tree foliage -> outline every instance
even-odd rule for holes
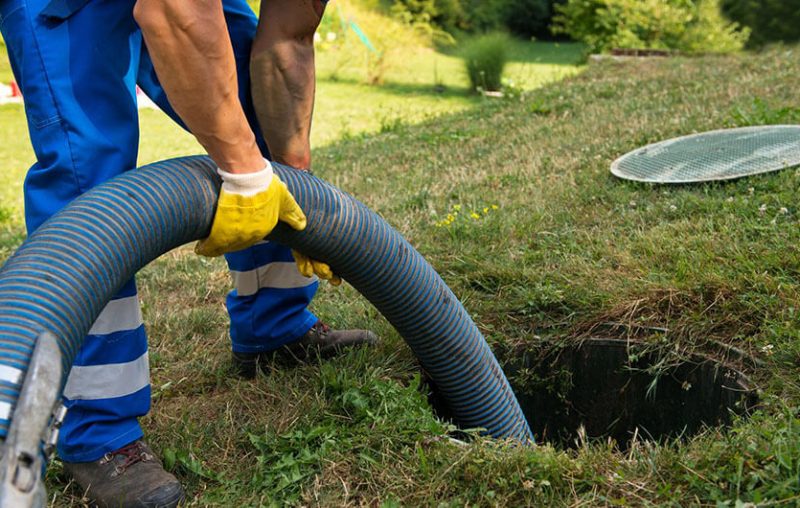
[[[752,32],[748,45],[752,47],[762,46],[767,43],[779,41],[790,42],[800,41],[800,0],[722,0],[723,11],[730,19],[750,28]]]
[[[566,0],[393,0],[391,10],[396,16],[413,23],[431,23],[451,33],[460,32],[487,32],[497,30],[506,30],[525,37],[550,38],[552,35],[549,28],[554,14],[554,6],[562,3]]]
[[[616,48],[679,50],[692,53],[707,52],[729,52],[741,49],[748,39],[750,30],[724,18],[721,12],[719,0],[569,0],[563,5],[557,7],[558,14],[554,18],[554,30],[586,43],[592,51],[601,52]]]

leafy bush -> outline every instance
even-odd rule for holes
[[[462,52],[471,86],[474,90],[495,91],[500,90],[502,83],[502,74],[508,59],[507,49],[510,43],[509,36],[502,33],[490,33],[470,40],[465,43]]]
[[[391,10],[392,14],[396,17],[407,23],[413,24],[418,23],[429,23],[437,16],[438,12],[436,0],[398,0],[392,5]]]
[[[527,37],[548,38],[552,36],[549,28],[554,12],[554,5],[563,3],[567,0],[392,0],[390,11],[398,18],[406,22],[415,23],[431,23],[435,26],[450,33],[467,32],[484,32],[501,29],[507,29],[516,34]]]
[[[555,5],[564,3],[563,0],[516,0],[508,2],[505,12],[505,25],[512,33],[526,37],[547,38],[551,38],[550,26],[554,12]]]
[[[389,10],[391,15],[403,23],[419,27],[427,26],[433,29],[441,29],[451,33],[468,29],[467,18],[462,8],[460,0],[394,0]]]
[[[703,52],[731,52],[741,49],[749,36],[749,30],[725,19],[721,12],[719,0],[568,0],[566,4],[557,6],[558,13],[554,18],[554,31],[567,34],[586,43],[592,51],[601,52],[616,48],[679,50],[692,53]]]
[[[753,32],[747,46],[756,47],[775,41],[794,42],[800,40],[800,0],[722,0],[722,7],[724,14],[730,19],[750,28]]]
[[[505,20],[505,14],[508,3],[514,0],[461,0],[462,7],[467,14],[467,19],[470,31],[487,32],[492,30],[496,30],[502,27]]]
[[[393,0],[390,11],[396,18],[408,23],[432,23],[438,27],[450,32],[469,31],[485,31],[500,28],[505,20],[506,6],[515,0]]]
[[[469,25],[468,21],[468,17],[464,9],[460,0],[436,0],[435,4],[437,13],[433,20],[441,28],[451,33],[468,29]]]

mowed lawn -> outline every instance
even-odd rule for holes
[[[439,115],[464,110],[488,100],[470,92],[462,60],[455,55],[456,50],[452,48],[446,53],[419,46],[403,46],[392,50],[385,66],[384,82],[379,86],[368,84],[367,49],[358,47],[355,54],[358,58],[352,61],[353,50],[322,49],[317,52],[318,84],[311,146],[319,148],[349,137],[395,129],[402,125],[416,123],[434,118]],[[515,41],[509,52],[511,58],[505,74],[515,87],[530,89],[580,72],[583,48],[580,44]],[[22,176],[33,160],[33,153],[29,146],[22,106],[0,104],[0,164],[9,170],[0,173],[0,205],[19,216],[22,205],[21,190]],[[139,161],[143,164],[170,157],[202,152],[198,143],[159,111],[144,109],[140,115],[141,138]],[[4,45],[0,39],[0,83],[7,84],[13,80]]]
[[[384,340],[373,352],[357,351],[320,365],[273,369],[253,382],[239,381],[229,375],[227,320],[222,301],[231,284],[221,261],[197,258],[187,246],[167,254],[142,271],[139,282],[150,337],[154,408],[144,422],[149,439],[186,486],[193,505],[452,506],[737,506],[737,501],[792,506],[800,497],[800,367],[800,240],[798,194],[800,171],[793,169],[725,183],[671,187],[621,182],[608,174],[612,159],[645,143],[694,132],[739,125],[800,122],[796,78],[800,68],[800,49],[780,48],[762,53],[593,64],[584,73],[507,100],[470,99],[447,87],[444,94],[390,94],[398,106],[436,99],[466,102],[460,111],[399,121],[377,121],[345,137],[317,138],[315,172],[366,202],[407,237],[450,284],[492,344],[567,344],[585,338],[587,331],[627,337],[626,327],[602,328],[604,322],[624,323],[668,359],[700,352],[713,354],[712,341],[735,346],[763,361],[758,369],[741,366],[762,391],[762,407],[751,419],[736,419],[729,430],[711,429],[681,441],[639,442],[623,453],[602,439],[565,451],[546,444],[525,450],[480,438],[465,445],[447,439],[447,427],[434,418],[419,387],[419,375],[413,357],[396,333],[353,288],[323,286],[312,308],[334,326],[372,327]],[[18,105],[1,107],[4,225],[3,256],[20,241],[19,181],[29,158]],[[167,125],[155,112],[144,112],[142,160],[153,160],[197,150],[190,138]],[[57,462],[50,468],[49,485],[56,506],[80,505],[82,493],[64,477]],[[324,117],[325,86],[363,86],[343,79],[329,84],[322,73],[317,131],[340,126]],[[364,88],[349,101],[343,92],[341,115],[371,101]]]

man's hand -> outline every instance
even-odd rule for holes
[[[332,285],[337,286],[341,285],[341,278],[333,273],[329,265],[319,261],[314,260],[303,254],[293,249],[292,253],[299,270],[302,275],[309,277],[316,275],[321,279],[328,280]]]
[[[206,256],[218,256],[225,253],[241,250],[252,245],[266,237],[280,220],[301,231],[306,225],[306,217],[283,182],[274,174],[270,163],[264,159],[266,166],[263,170],[254,173],[234,174],[218,170],[223,180],[216,212],[209,237],[197,243],[195,250],[198,254]]]
[[[313,37],[325,9],[325,0],[262,0],[259,19],[266,21],[259,23],[251,54],[251,76],[252,96],[258,119],[271,153],[276,161],[300,169],[309,169],[311,162],[311,155],[309,139],[315,92],[315,71]],[[342,280],[335,276],[327,264],[314,260],[296,251],[292,251],[300,272],[307,277],[314,275],[338,285]]]

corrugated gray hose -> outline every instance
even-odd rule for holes
[[[112,296],[144,265],[171,249],[206,236],[212,220],[220,183],[210,158],[199,156],[162,161],[127,173],[83,195],[39,228],[0,269],[0,438],[5,438],[37,338],[47,331],[55,337],[62,356],[63,372],[67,374],[88,330]],[[407,342],[437,386],[458,424],[466,428],[482,427],[494,438],[511,438],[526,443],[533,441],[530,429],[503,372],[477,327],[449,288],[417,251],[383,220],[357,200],[312,175],[276,164],[274,168],[308,216],[307,228],[299,233],[282,224],[268,237],[330,264],[333,270],[370,300]]]

